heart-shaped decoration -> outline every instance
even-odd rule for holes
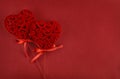
[[[5,25],[5,26],[8,31],[9,32],[15,36],[19,39],[29,39],[29,38],[28,34],[29,30],[30,27],[29,27],[32,22],[35,22],[35,18],[33,16],[32,12],[31,12],[28,10],[25,9],[23,10],[19,13],[16,15],[10,15],[6,17],[4,21]]]
[[[31,27],[29,35],[31,37],[31,41],[32,39],[34,43],[37,44],[40,49],[48,49],[52,48],[55,43],[58,39],[60,35],[61,31],[61,26],[55,21],[47,21],[49,22],[41,21],[37,21],[37,22],[32,24]]]
[[[28,10],[25,9],[23,10],[19,13],[15,15],[10,15],[6,17],[4,21],[6,29],[7,29],[7,31],[14,35],[18,40],[18,44],[23,44],[25,56],[28,57],[29,57],[27,51],[26,52],[27,48],[27,44],[29,44],[29,42],[33,43],[33,44],[38,47],[35,47],[35,52],[39,53],[34,57],[32,58],[31,62],[33,62],[39,58],[43,53],[43,52],[52,51],[59,49],[63,47],[63,45],[56,46],[55,43],[58,39],[60,35],[61,31],[61,26],[55,21],[47,21],[49,22],[44,21],[40,20],[42,21],[36,21],[34,17],[33,16],[32,12],[31,12]]]

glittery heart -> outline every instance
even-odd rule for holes
[[[15,36],[19,39],[29,39],[28,33],[29,31],[29,27],[32,22],[35,22],[35,18],[33,16],[32,12],[31,12],[28,10],[25,9],[23,10],[19,13],[15,15],[10,15],[6,17],[4,21],[5,25],[5,26],[8,31],[9,32]]]
[[[51,21],[47,22],[43,21],[37,21],[37,22],[32,24],[31,27],[29,35],[31,38],[31,40],[34,40],[32,41],[38,45],[40,49],[47,49],[52,48],[55,43],[58,39],[60,35],[61,31],[61,26],[55,21]]]

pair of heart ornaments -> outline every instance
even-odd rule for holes
[[[34,17],[32,12],[26,9],[24,9],[17,14],[10,15],[5,18],[4,23],[6,30],[17,38],[18,45],[19,44],[23,44],[25,52],[25,56],[28,57],[29,57],[28,52],[26,52],[27,46],[27,44],[31,43],[35,45],[36,46],[34,50],[37,54],[31,59],[31,62],[34,62],[35,61],[42,55],[46,52],[50,52],[58,49],[63,47],[63,45],[57,45],[55,44],[59,37],[60,37],[61,31],[61,27],[59,23],[55,21],[49,21],[39,20],[39,21]]]

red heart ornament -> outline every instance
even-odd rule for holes
[[[60,35],[61,31],[61,26],[55,21],[51,21],[47,22],[43,21],[37,21],[37,22],[32,24],[31,27],[29,35],[30,36],[32,41],[36,44],[37,44],[40,49],[48,49],[52,48],[55,43],[58,39]]]
[[[25,9],[23,10],[18,14],[16,15],[11,15],[6,17],[4,21],[5,25],[5,26],[8,31],[9,32],[15,36],[19,39],[29,39],[29,38],[28,34],[29,30],[30,27],[29,27],[32,22],[35,22],[35,18],[33,16],[32,12],[31,12],[28,10]]]

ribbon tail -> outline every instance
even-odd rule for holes
[[[32,63],[38,59],[43,53],[39,52],[31,61],[31,63]]]
[[[27,50],[27,42],[24,42],[23,47],[24,47],[24,51],[25,57],[29,58]]]
[[[54,46],[53,48],[49,49],[41,49],[43,50],[39,49],[38,48],[37,52],[41,52],[41,51],[43,52],[47,52],[54,51],[58,49],[63,48],[63,45],[58,45],[60,46]]]

